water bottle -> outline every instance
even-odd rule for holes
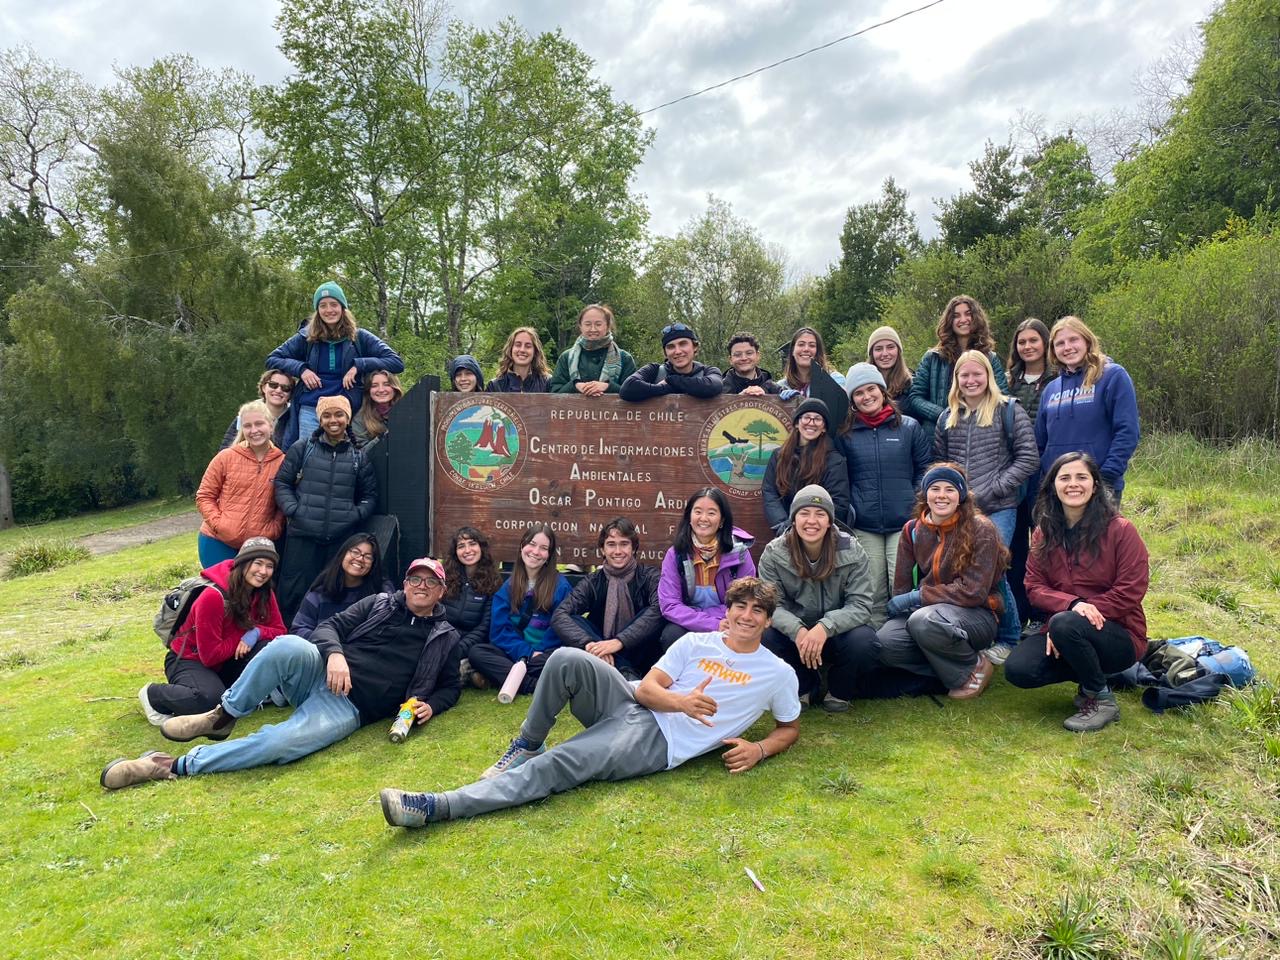
[[[527,664],[521,660],[514,663],[498,694],[498,702],[504,704],[510,704],[518,694],[527,670]]]
[[[419,701],[414,696],[402,704],[396,718],[391,727],[389,736],[391,743],[402,744],[408,737],[415,719],[415,707]]]

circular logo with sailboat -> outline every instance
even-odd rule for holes
[[[784,443],[789,432],[779,408],[761,399],[745,398],[723,408],[718,416],[708,421],[701,435],[701,448],[705,453],[702,466],[709,478],[726,486],[731,494],[745,499],[758,496],[767,464],[772,453]]]
[[[473,490],[497,490],[515,478],[524,455],[523,426],[516,412],[506,402],[487,398],[483,402],[457,407],[440,437],[437,453],[438,459],[454,482]]]

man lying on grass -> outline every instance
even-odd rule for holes
[[[635,688],[620,673],[598,658],[577,649],[561,648],[553,653],[546,664],[521,731],[500,759],[474,783],[446,793],[413,793],[388,788],[381,791],[383,815],[392,826],[419,827],[428,822],[472,816],[537,800],[593,780],[621,780],[671,769],[722,744],[729,747],[722,756],[729,773],[743,773],[767,757],[787,749],[798,739],[800,707],[796,673],[760,643],[778,602],[775,586],[755,577],[736,580],[726,593],[727,612],[722,632],[684,634]],[[586,729],[547,752],[544,741],[565,705]],[[775,728],[759,742],[741,738],[767,708],[775,719]]]
[[[279,636],[250,662],[241,675],[224,693],[218,706],[206,713],[171,717],[160,726],[167,739],[184,742],[198,737],[226,741],[238,718],[251,714],[278,686],[295,710],[283,723],[265,725],[247,738],[199,746],[180,758],[152,751],[134,760],[116,759],[102,771],[101,782],[106,789],[117,789],[146,781],[288,763],[343,740],[362,725],[394,717],[402,701],[415,696],[418,725],[455,705],[461,690],[457,631],[445,620],[440,600],[444,592],[445,570],[436,559],[424,558],[411,562],[401,591],[371,595],[317,626],[309,641],[294,635]]]

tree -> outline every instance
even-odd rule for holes
[[[1013,236],[1023,225],[1016,205],[1022,190],[1022,178],[1016,168],[1016,155],[1012,143],[997,145],[987,140],[982,157],[970,163],[969,167],[974,185],[973,191],[963,191],[952,198],[935,200],[941,212],[936,217],[944,244],[956,250],[964,250],[986,236]]]
[[[750,329],[766,342],[779,336],[773,308],[781,295],[785,266],[783,253],[766,245],[752,226],[734,215],[729,203],[709,195],[707,211],[691,221],[673,238],[655,239],[634,297],[635,320],[645,331],[650,342],[656,342],[662,326],[676,321],[692,325],[700,335],[703,353],[719,355],[730,336],[739,329]]]
[[[763,419],[758,419],[752,421],[744,427],[744,431],[750,436],[757,438],[758,446],[758,459],[763,459],[763,439],[776,437],[777,431],[776,425]]]
[[[840,238],[841,257],[824,278],[821,304],[818,308],[818,327],[832,344],[840,333],[873,323],[879,318],[882,298],[889,293],[895,272],[902,263],[919,252],[922,246],[914,217],[907,207],[908,194],[889,177],[883,184],[880,199],[848,208]]]
[[[447,443],[447,452],[450,459],[464,465],[470,464],[474,456],[474,446],[462,431],[456,431]]]
[[[1089,208],[1099,203],[1106,195],[1106,188],[1095,171],[1087,147],[1069,132],[1041,144],[1036,152],[1022,161],[1025,172],[1024,192],[1020,200],[1019,219],[1027,225],[1036,227],[1050,235],[1073,239],[1080,230]]]

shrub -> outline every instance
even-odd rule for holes
[[[6,577],[11,579],[55,569],[88,559],[91,555],[87,549],[69,540],[42,540],[21,543],[11,552]]]

